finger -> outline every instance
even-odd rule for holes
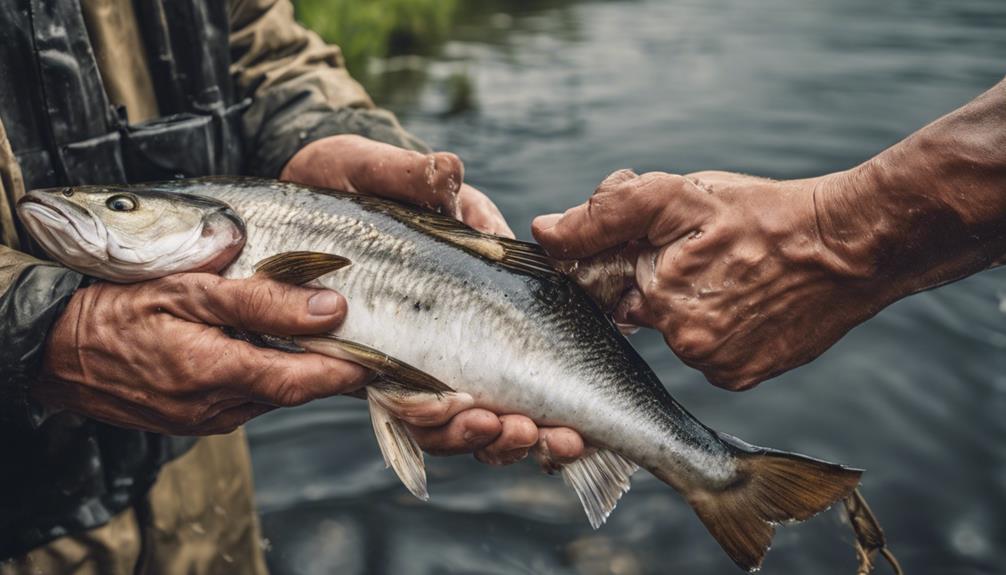
[[[603,187],[585,203],[568,210],[563,214],[540,215],[532,224],[532,232],[540,244],[552,255],[561,259],[577,259],[595,255],[604,250],[639,238],[657,244],[672,240],[704,224],[713,212],[714,198],[681,176],[659,173],[648,173],[608,187]]]
[[[636,288],[632,288],[623,295],[612,314],[612,318],[617,325],[642,326],[651,327],[646,321],[645,313],[643,311],[645,302],[641,292]]]
[[[756,184],[777,181],[769,178],[733,172],[714,170],[706,170],[687,174],[685,177],[697,184],[700,188],[711,189],[722,186],[729,185]]]
[[[603,193],[603,192],[630,180],[637,178],[639,176],[631,169],[620,169],[608,175],[598,186],[595,190],[594,194]]]
[[[539,428],[539,441],[534,447],[532,451],[537,461],[546,472],[552,473],[561,469],[562,465],[569,464],[581,457],[584,453],[584,443],[580,435],[572,429],[566,428]]]
[[[527,456],[531,447],[537,443],[539,435],[537,427],[532,420],[524,416],[515,414],[501,416],[502,431],[497,439],[485,447],[475,451],[475,456],[479,461],[492,465],[508,465],[521,460]]]
[[[315,353],[288,353],[276,350],[259,348],[245,342],[227,338],[221,334],[228,341],[218,346],[220,360],[205,376],[209,383],[218,382],[238,392],[251,401],[276,406],[296,406],[315,399],[348,393],[359,388],[371,379],[371,373],[357,364]]]
[[[303,184],[337,189],[384,197],[418,205],[454,216],[458,215],[457,194],[463,179],[463,164],[454,154],[446,153],[425,154],[401,148],[356,135],[343,134],[320,139],[305,146],[287,163],[281,174],[281,179]]]
[[[396,147],[364,138],[358,137],[351,141],[351,152],[355,154],[352,169],[348,170],[348,178],[355,191],[366,194],[380,196],[409,203],[456,217],[459,213],[458,195],[464,176],[463,162],[455,155],[445,152],[425,154]]]
[[[634,267],[635,275],[635,285],[622,296],[613,313],[614,322],[619,323],[665,330],[676,315],[673,311],[679,301],[670,296],[661,280],[660,270],[667,270],[670,264],[680,251],[689,236],[683,236],[661,248],[646,248],[639,251]]]
[[[374,395],[374,399],[396,416],[411,425],[422,427],[436,427],[444,425],[460,412],[470,408],[475,404],[472,396],[466,393],[417,393],[413,392],[397,393],[383,391]]]
[[[463,184],[459,193],[460,211],[460,217],[462,221],[471,227],[482,232],[507,237],[513,239],[515,235],[496,205],[484,194],[468,184]]]
[[[326,332],[337,328],[345,318],[347,307],[345,299],[335,291],[294,286],[256,277],[238,280],[228,280],[209,274],[180,274],[150,283],[150,288],[160,292],[161,297],[153,298],[159,307],[183,319],[213,325],[225,325],[249,331],[274,335],[300,335]]]
[[[438,427],[420,427],[410,426],[410,430],[418,444],[424,451],[434,455],[453,455],[472,452],[489,444],[499,436],[502,430],[502,423],[497,415],[487,410],[475,408],[458,413],[445,425]]]

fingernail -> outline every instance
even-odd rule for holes
[[[338,312],[341,304],[341,296],[334,291],[326,290],[320,290],[308,300],[308,310],[310,315],[319,316],[325,316],[332,315]]]
[[[555,226],[562,217],[563,214],[559,214],[549,214],[536,217],[532,223],[541,230],[548,230]]]

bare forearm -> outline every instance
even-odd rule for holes
[[[963,107],[936,121],[871,160],[839,177],[847,183],[844,190],[821,195],[822,226],[830,231],[833,242],[858,254],[869,266],[870,274],[888,283],[892,299],[940,285],[1006,262],[1006,80]]]

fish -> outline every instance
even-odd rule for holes
[[[295,348],[349,360],[373,370],[378,376],[365,391],[381,453],[410,491],[422,500],[428,498],[423,455],[405,425],[385,407],[394,394],[466,392],[477,406],[499,413],[522,413],[541,426],[563,426],[578,430],[592,450],[580,460],[562,467],[561,475],[578,497],[593,528],[600,528],[630,485],[630,478],[640,466],[678,492],[728,555],[742,570],[758,570],[779,524],[805,520],[850,496],[860,483],[861,470],[797,454],[755,446],[705,426],[677,402],[604,311],[535,244],[481,233],[450,217],[370,196],[257,178],[213,177],[139,184],[56,188],[30,191],[17,205],[24,228],[54,260],[85,274],[112,282],[132,282],[195,269],[218,271],[228,279],[258,275],[293,284],[312,283],[344,293],[349,305],[344,323],[332,333],[292,338]]]

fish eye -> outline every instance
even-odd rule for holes
[[[72,188],[68,187],[66,187],[61,190],[61,194],[65,197],[69,197],[73,196],[74,192]]]
[[[137,205],[136,199],[128,195],[120,195],[111,196],[106,202],[107,208],[113,211],[124,212],[132,211],[136,209]]]

